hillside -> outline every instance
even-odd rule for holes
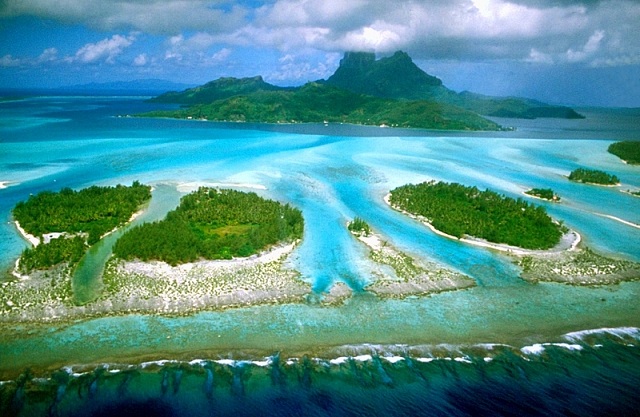
[[[499,125],[480,116],[527,118],[547,117],[566,118],[582,118],[575,110],[565,107],[548,105],[537,101],[519,98],[495,98],[467,92],[457,93],[446,88],[441,80],[422,71],[406,53],[399,51],[390,57],[376,60],[373,53],[353,52],[346,53],[335,73],[326,80],[322,80],[299,87],[279,87],[266,82],[259,76],[248,78],[221,78],[198,87],[163,94],[151,100],[152,102],[181,104],[189,108],[170,111],[149,113],[145,116],[162,117],[193,118],[220,121],[236,121],[278,123],[314,123],[331,122],[449,130],[500,130]]]
[[[458,130],[499,130],[500,126],[474,113],[455,106],[431,101],[402,101],[355,93],[342,89],[317,83],[309,83],[296,90],[256,91],[251,93],[222,99],[205,104],[197,104],[182,109],[147,113],[142,116],[157,117],[168,117],[217,121],[275,123],[318,123],[329,122],[412,128]]]
[[[262,91],[282,91],[290,89],[275,86],[265,82],[261,76],[239,79],[238,78],[228,77],[221,78],[207,83],[201,86],[187,89],[183,91],[177,92],[172,91],[161,95],[150,100],[151,102],[164,103],[191,104],[201,104],[210,103],[214,101],[240,95],[244,95]]]
[[[564,118],[584,118],[569,107],[549,105],[538,101],[514,97],[491,97],[467,92],[457,93],[446,88],[439,79],[428,74],[419,68],[406,53],[399,51],[392,56],[376,60],[374,53],[352,52],[346,53],[335,73],[325,81],[326,84],[346,89],[354,92],[381,97],[405,100],[430,100],[455,105],[485,116],[531,119],[541,117]]]

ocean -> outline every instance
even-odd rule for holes
[[[420,224],[390,209],[381,199],[391,189],[403,184],[435,179],[488,188],[517,199],[529,188],[551,188],[562,197],[561,205],[539,201],[551,215],[582,235],[583,244],[608,257],[640,261],[640,199],[620,190],[640,190],[639,168],[625,164],[605,150],[615,140],[640,140],[640,111],[627,109],[583,109],[586,120],[498,120],[502,125],[517,124],[515,131],[486,133],[429,131],[340,125],[258,125],[128,117],[158,107],[139,97],[33,97],[0,105],[0,267],[8,272],[26,245],[11,223],[11,207],[39,191],[141,181],[154,186],[159,216],[178,202],[179,196],[201,185],[231,185],[300,207],[305,217],[305,236],[288,261],[317,292],[325,291],[338,281],[346,283],[356,294],[342,306],[326,307],[307,303],[207,311],[184,316],[129,315],[39,324],[0,322],[0,415],[167,415],[461,415],[639,415],[637,388],[640,384],[640,282],[588,288],[523,281],[510,257],[438,236]],[[345,223],[358,215],[395,246],[408,254],[434,261],[472,277],[478,285],[472,289],[401,300],[380,300],[365,291],[373,270],[363,247],[346,231]],[[570,183],[565,176],[576,167],[600,169],[619,176],[623,185],[615,188]]]

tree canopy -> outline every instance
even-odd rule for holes
[[[437,229],[447,234],[460,238],[466,235],[477,237],[496,243],[502,243],[529,249],[547,249],[557,245],[565,229],[551,220],[543,207],[533,205],[520,198],[516,199],[506,197],[490,190],[481,191],[475,187],[468,187],[460,184],[431,181],[415,185],[410,184],[399,187],[391,191],[390,203],[395,207],[413,214],[423,216]]]
[[[640,141],[622,141],[613,143],[608,147],[608,152],[619,157],[619,158],[628,163],[636,165],[640,164]]]
[[[569,180],[578,182],[595,184],[604,185],[614,185],[619,184],[619,180],[617,176],[598,170],[582,168],[578,168],[570,173]]]
[[[19,202],[13,210],[13,216],[25,231],[35,236],[56,232],[73,234],[80,233],[87,233],[89,245],[96,243],[107,232],[127,222],[143,203],[151,199],[150,187],[135,181],[130,187],[119,185],[112,187],[105,187],[93,186],[77,191],[67,188],[63,188],[58,192],[46,191],[30,196],[27,201]]]
[[[19,202],[13,210],[13,216],[27,233],[40,237],[41,244],[33,248],[28,248],[22,253],[19,263],[21,272],[28,273],[35,269],[46,269],[63,262],[74,264],[78,262],[88,247],[99,241],[102,235],[127,222],[140,206],[151,198],[150,187],[136,181],[130,186],[101,187],[95,186],[77,191],[65,187],[58,192],[46,191],[30,196],[28,200]],[[41,237],[49,233],[60,233],[65,234],[44,244]]]
[[[114,254],[122,259],[161,260],[173,265],[194,261],[201,258],[208,259],[226,259],[249,256],[281,241],[294,240],[302,237],[304,223],[301,211],[289,205],[261,198],[253,192],[247,193],[228,189],[220,190],[203,187],[197,191],[182,198],[180,205],[176,210],[169,212],[164,220],[135,227],[123,235],[114,246]]]

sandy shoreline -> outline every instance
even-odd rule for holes
[[[369,258],[381,267],[374,271],[375,280],[364,288],[382,298],[405,298],[411,296],[420,296],[447,291],[459,290],[472,287],[476,285],[475,281],[467,276],[438,264],[419,259],[415,259],[402,252],[384,240],[379,234],[373,233],[368,234],[353,232],[351,233],[369,249]]]
[[[98,316],[121,315],[138,313],[147,314],[183,315],[205,310],[215,310],[264,304],[303,303],[311,292],[311,285],[300,279],[299,273],[286,267],[283,262],[299,242],[295,242],[276,246],[260,254],[248,258],[214,261],[201,261],[172,267],[164,262],[126,262],[114,259],[107,263],[103,277],[103,293],[99,299],[84,306],[72,305],[71,282],[71,270],[63,266],[35,273],[33,279],[3,283],[0,295],[0,322],[38,322],[74,320]]]
[[[424,217],[413,214],[397,208],[392,205],[390,201],[390,193],[384,196],[385,203],[395,210],[400,212],[420,222],[438,235],[469,244],[507,253],[508,254],[520,256],[535,255],[543,255],[553,253],[576,250],[577,247],[581,240],[581,236],[578,232],[571,230],[564,234],[558,244],[552,248],[544,250],[538,250],[526,249],[509,245],[490,242],[483,239],[472,237],[466,237],[458,238],[443,232],[437,229],[428,221]]]
[[[529,250],[502,244],[497,244],[476,238],[458,238],[444,233],[436,229],[425,219],[391,206],[389,193],[383,198],[389,206],[419,221],[436,233],[442,236],[470,244],[502,252],[514,257],[514,263],[522,268],[521,278],[531,283],[544,282],[551,282],[575,285],[608,285],[628,281],[640,280],[640,264],[630,261],[609,258],[595,253],[587,248],[583,249],[579,248],[581,237],[576,231],[571,230],[563,235],[560,242],[553,248],[546,250]],[[617,221],[622,219],[605,216]]]

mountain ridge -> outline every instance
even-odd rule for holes
[[[315,81],[320,84],[337,87],[355,93],[396,100],[423,100],[452,105],[484,116],[495,117],[532,119],[540,117],[575,119],[585,118],[570,107],[553,105],[530,99],[518,97],[497,97],[483,95],[466,91],[459,93],[447,88],[439,78],[428,74],[417,66],[406,52],[396,51],[392,56],[376,59],[375,53],[363,52],[346,52],[337,69],[328,79]],[[155,102],[174,103],[188,105],[209,103],[213,101],[263,91],[296,91],[303,87],[280,87],[268,83],[260,76],[243,78],[223,77],[200,86],[177,92],[167,92],[151,100]]]

